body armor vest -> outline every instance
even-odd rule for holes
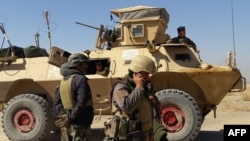
[[[71,91],[71,86],[72,80],[75,75],[72,75],[68,78],[70,79],[64,80],[62,79],[60,83],[60,94],[63,106],[64,106],[64,109],[73,109],[73,108],[75,105],[75,101],[72,96]]]
[[[152,109],[151,104],[148,99],[144,97],[140,102],[138,106],[137,105],[137,110],[132,114],[134,115],[129,115],[121,110],[119,106],[116,103],[116,101],[112,101],[112,114],[117,116],[121,118],[125,118],[129,119],[133,118],[140,121],[141,123],[141,129],[144,133],[144,131],[148,131],[151,127],[152,129],[152,122],[151,124],[152,118]],[[130,92],[132,90],[126,89]],[[112,92],[113,94],[113,89]],[[143,111],[145,112],[142,112]]]
[[[74,108],[76,102],[73,98],[72,96],[73,96],[71,92],[72,79],[73,79],[75,75],[71,75],[69,78],[69,79],[66,80],[62,79],[60,83],[60,94],[63,106],[64,106],[64,109],[68,109],[69,110]],[[86,104],[86,106],[92,106],[93,104],[93,103],[92,99],[89,99]]]

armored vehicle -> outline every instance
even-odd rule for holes
[[[112,10],[111,14],[118,17],[120,20],[115,27],[109,28],[102,25],[97,28],[77,22],[78,24],[94,28],[99,30],[96,40],[95,48],[80,52],[90,57],[89,66],[87,75],[93,96],[94,106],[97,114],[111,114],[110,101],[110,93],[113,85],[118,78],[123,78],[128,71],[128,67],[132,59],[138,55],[146,55],[153,59],[158,71],[151,76],[151,82],[153,83],[156,94],[161,103],[161,122],[168,131],[168,140],[173,141],[194,140],[198,135],[203,122],[207,114],[212,111],[216,112],[216,107],[229,92],[239,92],[245,90],[246,81],[232,61],[234,56],[230,53],[228,57],[228,65],[220,66],[202,62],[198,52],[191,47],[184,44],[172,44],[167,42],[170,38],[166,31],[168,27],[169,15],[166,9],[146,6],[137,6]],[[11,53],[10,56],[0,58],[1,63],[0,70],[0,101],[6,104],[3,111],[2,120],[4,131],[9,138],[14,141],[19,140],[27,141],[34,140],[43,140],[49,132],[53,123],[53,119],[51,116],[51,108],[53,104],[54,94],[55,88],[61,78],[59,69],[61,65],[67,61],[68,56],[72,53],[55,46],[52,46],[48,55],[44,55],[29,57],[26,56],[20,57],[15,56],[15,52]],[[101,61],[106,67],[109,73],[104,76],[95,73],[95,64]]]

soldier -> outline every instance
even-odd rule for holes
[[[153,128],[152,124],[153,122],[153,118],[152,113],[153,115],[152,107],[150,99],[150,91],[148,86],[150,75],[156,71],[155,62],[147,56],[139,55],[134,58],[131,63],[129,68],[128,73],[123,80],[119,80],[114,86],[112,92],[112,113],[114,116],[111,122],[111,126],[110,133],[106,139],[106,140],[110,140],[147,141],[153,141]]]
[[[190,38],[186,37],[186,33],[185,26],[181,26],[177,28],[178,36],[173,38],[167,42],[172,43],[183,43],[189,46],[193,47],[194,50],[197,51],[196,45]]]
[[[95,64],[96,66],[96,74],[101,74],[99,75],[107,76],[108,74],[108,69],[105,67],[104,66],[102,62],[100,61],[99,61]]]
[[[88,58],[84,55],[80,53],[75,53],[77,54],[72,54],[69,58],[67,63],[63,64],[60,71],[63,77],[60,83],[60,86],[56,89],[54,105],[54,113],[57,117],[55,124],[61,128],[61,141],[86,141],[90,140],[90,130],[94,115],[94,111],[93,107],[92,96],[89,86],[87,82],[88,79],[84,76],[87,72],[88,64],[87,65]]]

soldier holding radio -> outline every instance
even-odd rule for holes
[[[153,129],[152,125],[153,121],[152,110],[151,102],[149,98],[150,96],[150,92],[146,84],[149,83],[149,75],[155,72],[156,70],[155,64],[153,60],[146,56],[140,55],[134,58],[131,63],[129,69],[128,73],[123,80],[118,80],[118,81],[113,88],[112,93],[112,112],[114,116],[111,122],[111,129],[109,139],[114,140],[143,141],[153,141]]]

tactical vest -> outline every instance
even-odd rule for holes
[[[133,141],[135,136],[140,136],[140,134],[137,134],[139,130],[139,132],[145,132],[152,128],[152,109],[150,101],[147,98],[143,97],[136,109],[133,113],[134,114],[130,115],[122,111],[116,102],[112,99],[112,113],[114,116],[115,117],[119,117],[119,122],[118,127],[114,128],[113,128],[111,123],[111,137],[114,137],[118,135],[120,140],[121,134],[123,138],[124,137],[123,135],[124,133],[119,130],[122,129],[126,128],[126,132],[127,136],[122,139],[129,139],[127,138],[131,133]],[[125,120],[128,122],[125,124],[121,124],[121,121],[123,121]],[[112,90],[111,94],[111,98],[112,96],[114,89],[115,85]],[[126,89],[129,91],[130,94],[131,90],[127,87]],[[122,125],[127,127],[121,127]],[[120,85],[118,83],[114,84],[117,85],[117,84]],[[140,112],[142,111],[147,111],[145,112]],[[116,124],[115,124],[116,126],[118,125]],[[138,122],[139,120],[139,124]]]
[[[138,114],[138,117],[134,117],[135,118],[139,118],[136,120],[140,120],[141,124],[141,128],[142,132],[148,131],[151,127],[152,129],[152,110],[151,110],[152,108],[150,102],[145,98],[143,98],[139,105],[138,104],[137,110],[141,112],[140,113],[134,113],[133,117],[134,116],[136,116],[136,114]],[[114,101],[113,103],[112,101],[112,113],[117,116],[121,118],[125,118],[130,119],[132,115],[129,115],[124,112],[118,107],[117,106]]]
[[[66,80],[62,79],[60,83],[60,94],[63,106],[64,106],[64,109],[68,109],[69,110],[74,108],[76,103],[77,102],[73,99],[72,95],[73,96],[71,92],[72,91],[71,88],[73,78],[77,75],[72,75],[69,77],[70,78]],[[92,106],[93,104],[93,103],[92,99],[89,99],[86,105],[87,106]]]
[[[64,106],[64,109],[73,109],[73,108],[75,105],[75,101],[72,96],[71,91],[71,87],[72,79],[73,79],[75,75],[71,75],[69,78],[69,79],[66,80],[62,79],[60,83],[60,94],[63,106]]]

